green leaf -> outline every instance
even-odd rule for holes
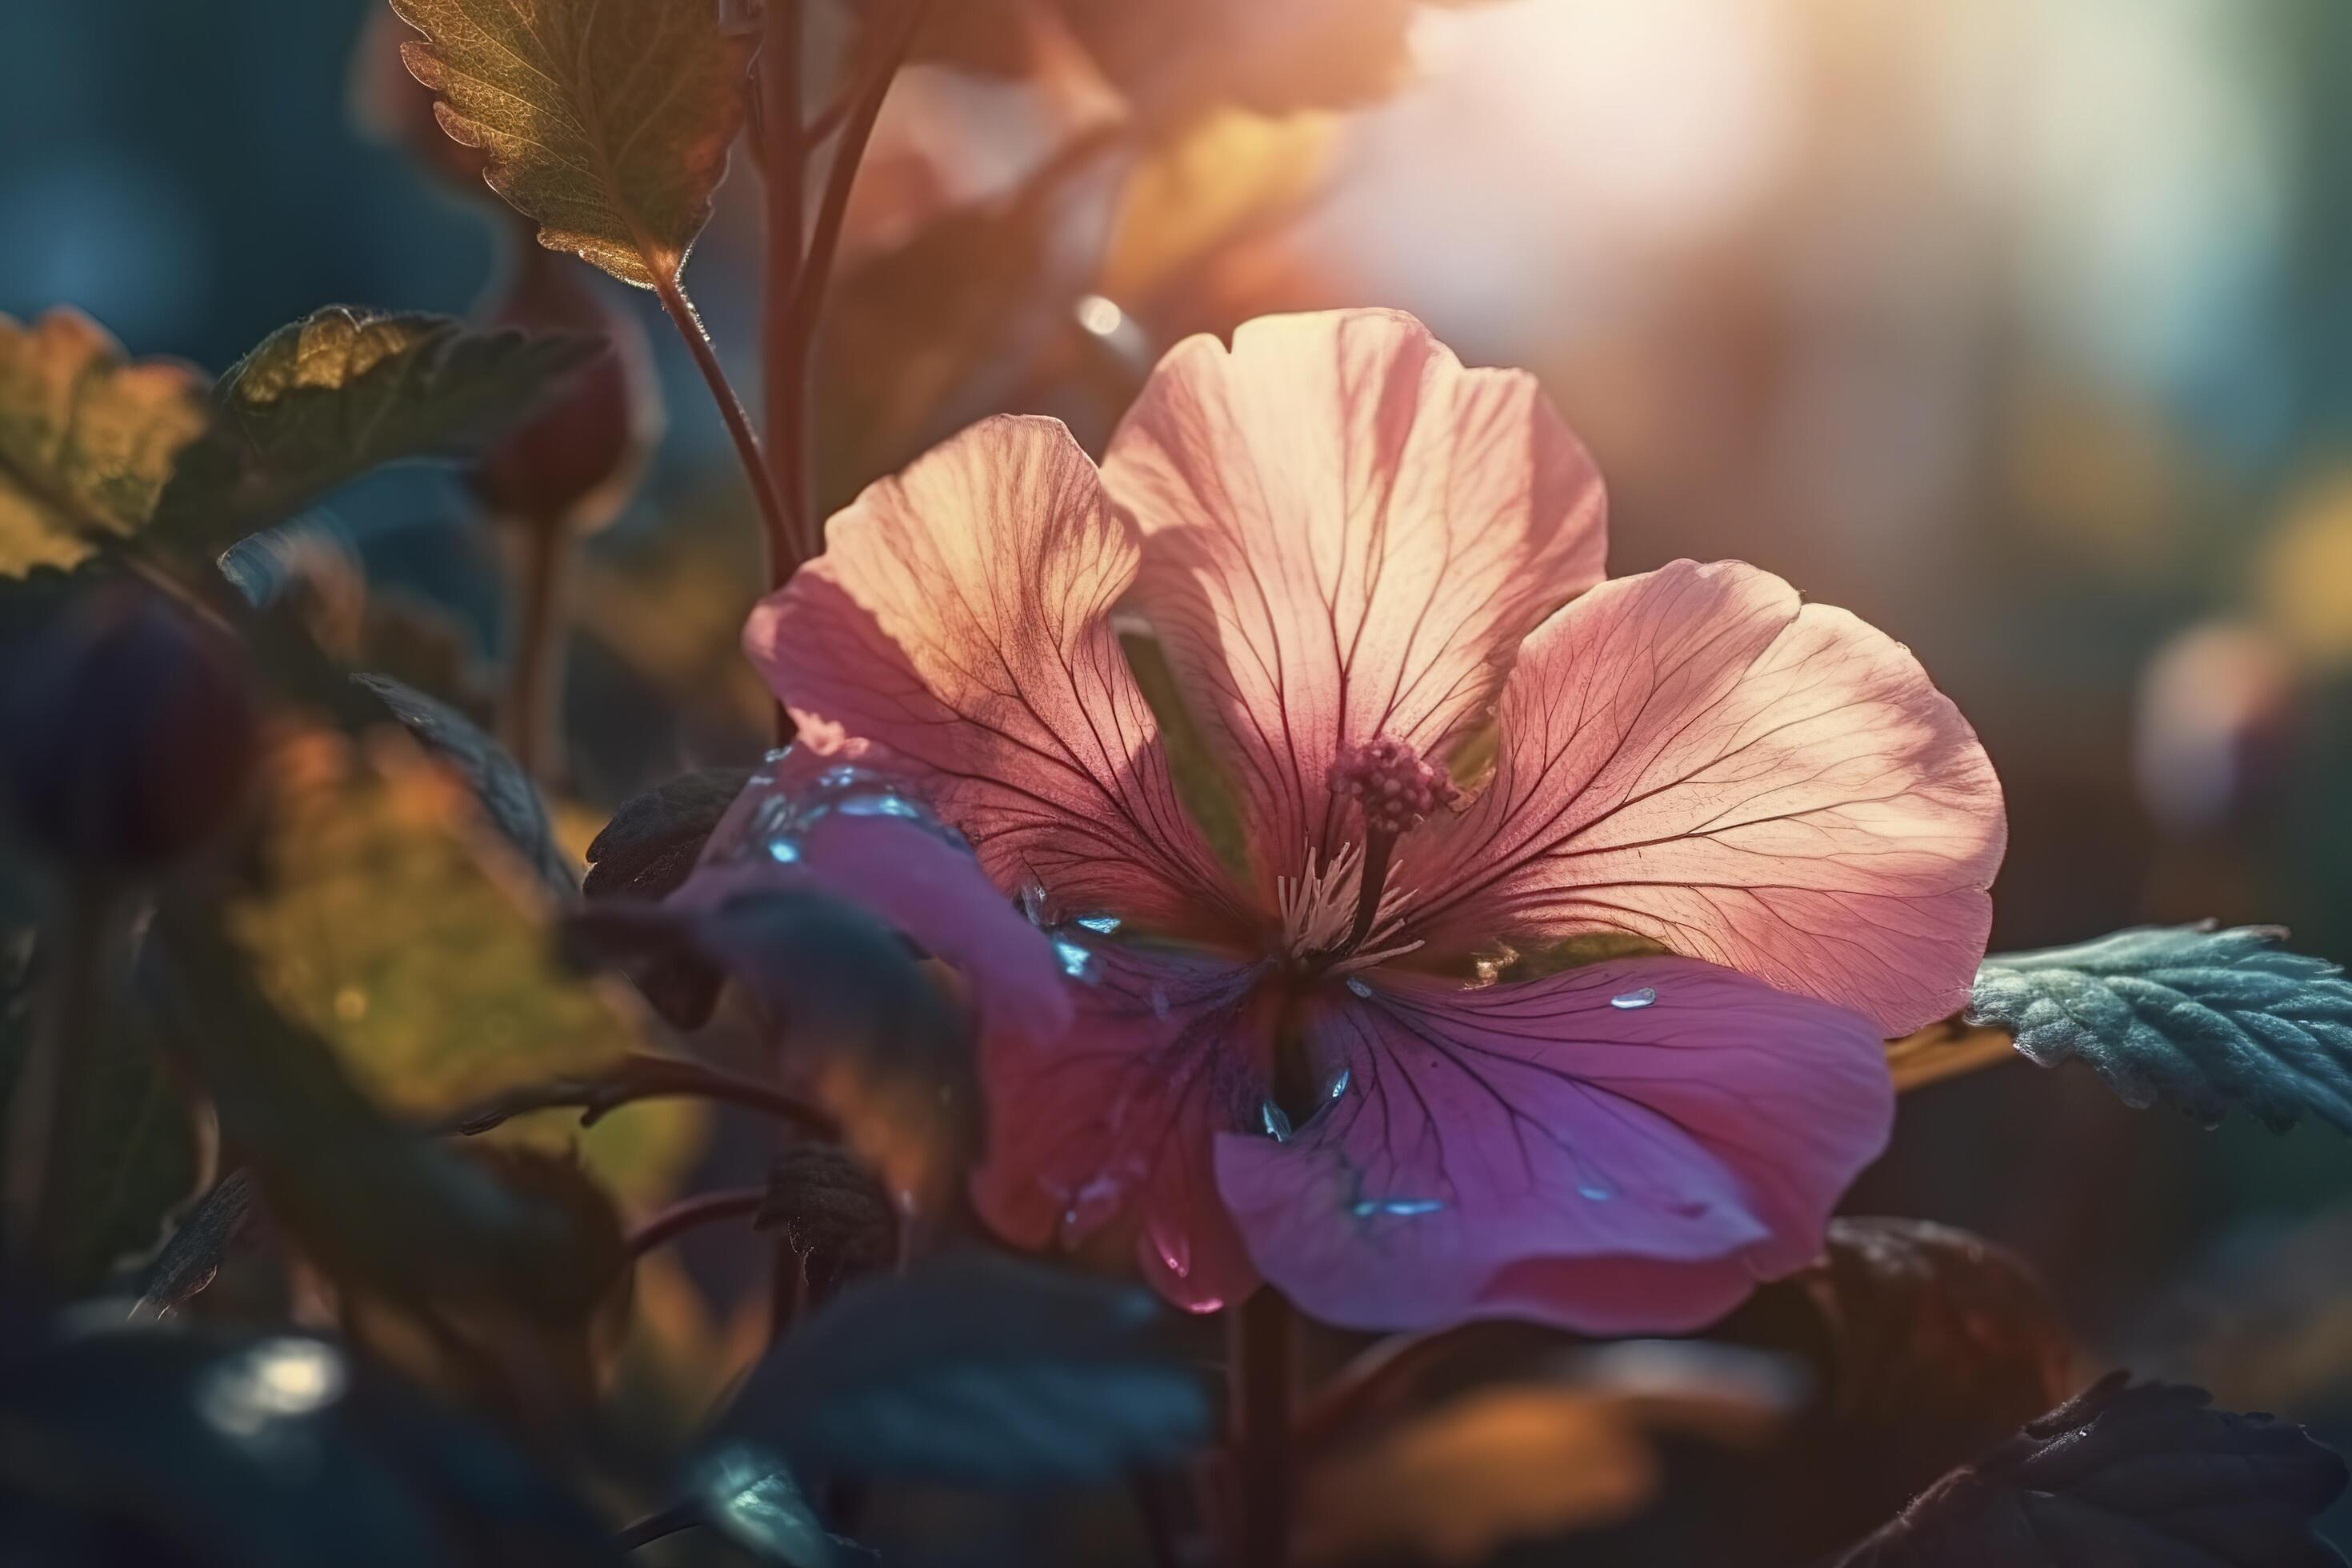
[[[545,805],[533,783],[503,746],[457,710],[389,676],[364,673],[352,676],[353,682],[380,697],[388,710],[429,752],[456,770],[469,786],[489,823],[557,896],[568,898],[578,889],[579,871],[556,842]]]
[[[1161,1338],[1162,1315],[1146,1291],[978,1252],[933,1259],[903,1277],[859,1282],[781,1343],[751,1374],[734,1407],[720,1424],[721,1439],[772,1446],[808,1473],[1015,1487],[1097,1483],[1183,1455],[1206,1438],[1210,1402],[1200,1372]]]
[[[274,809],[259,856],[263,875],[236,898],[226,920],[268,995],[287,1015],[328,1042],[362,1087],[392,1110],[429,1123],[506,1091],[547,1079],[587,1076],[646,1047],[650,1022],[624,985],[575,973],[553,950],[553,899],[488,827],[471,791],[394,731],[379,731],[364,752],[331,733],[291,738],[268,762]],[[700,1107],[667,1101],[601,1121],[579,1138],[588,1160],[611,1184],[632,1194],[660,1194],[691,1157],[699,1139]],[[573,1135],[563,1117],[520,1122],[504,1136],[541,1145]]]
[[[437,95],[440,124],[455,141],[488,153],[487,182],[509,203],[541,224],[540,242],[550,249],[573,252],[627,283],[648,288],[674,285],[709,209],[743,114],[743,84],[754,37],[721,27],[718,4],[675,0],[393,0],[394,12],[425,37],[403,47],[410,72]]]
[[[203,1160],[188,1106],[168,1074],[150,1024],[123,997],[121,987],[110,987],[100,1026],[81,1044],[79,1110],[57,1133],[73,1156],[62,1172],[71,1246],[58,1261],[61,1288],[75,1294],[102,1288],[121,1260],[156,1247],[169,1214],[191,1197],[202,1177]],[[0,1108],[10,1101],[31,1040],[35,957],[31,932],[0,935]]]
[[[313,1261],[339,1280],[400,1302],[509,1311],[551,1325],[576,1322],[601,1309],[612,1288],[615,1237],[604,1217],[537,1184],[502,1179],[499,1170],[391,1117],[347,1075],[328,1042],[282,1008],[256,980],[247,951],[225,930],[218,909],[179,893],[163,900],[155,915],[141,980],[173,1050],[203,1082],[217,1110],[223,1139],[254,1171],[272,1214]]]
[[[215,429],[184,451],[155,510],[158,534],[193,548],[216,552],[247,533],[283,520],[304,505],[373,468],[397,460],[473,451],[521,421],[546,395],[606,347],[593,335],[474,330],[451,318],[425,314],[388,314],[340,306],[324,308],[272,333],[223,376],[213,391]]]
[[[2127,1104],[2141,1109],[2160,1101],[2210,1123],[2242,1106],[2275,1131],[2291,1127],[2307,1111],[2352,1133],[2352,986],[2332,963],[2284,951],[2278,927],[2217,929],[2209,924],[2131,929],[2078,945],[1990,958],[1979,971],[1965,1016],[1968,1023],[2007,1029],[2022,1055],[2044,1068],[2079,1058]]]
[[[36,566],[72,567],[94,553],[93,538],[129,536],[145,526],[179,452],[205,430],[209,414],[198,374],[189,367],[163,360],[131,363],[111,336],[77,310],[58,307],[27,326],[0,313],[0,578],[19,577]]]

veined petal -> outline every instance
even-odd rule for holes
[[[1485,717],[1521,639],[1549,612],[1601,579],[1605,543],[1603,492],[1592,462],[1525,372],[1465,368],[1413,318],[1392,311],[1356,310],[1257,319],[1237,329],[1231,351],[1205,335],[1181,342],[1161,363],[1108,446],[1105,486],[1144,531],[1144,563],[1132,599],[1163,640],[1171,667],[1236,788],[1264,893],[1312,847],[1328,858],[1335,847],[1324,772],[1341,743],[1389,735],[1439,762]]]
[[[1432,978],[1380,973],[1318,1005],[1307,1022],[1309,1047],[1346,1077],[1344,1090],[1287,1142],[1232,1133],[1217,1140],[1216,1180],[1259,1269],[1302,1310],[1326,1321],[1362,1328],[1423,1330],[1480,1316],[1529,1316],[1588,1332],[1678,1331],[1727,1312],[1757,1281],[1798,1268],[1818,1251],[1828,1214],[1848,1183],[1885,1144],[1894,1102],[1877,1029],[1865,1019],[1695,960],[1646,958],[1596,963],[1525,984],[1465,990]]]
[[[993,1229],[1020,1246],[1074,1245],[1110,1224],[1133,1223],[1142,1270],[1165,1297],[1188,1310],[1207,1311],[1245,1296],[1258,1282],[1214,1187],[1210,1153],[1217,1132],[1252,1123],[1263,1100],[1272,1009],[1257,986],[1258,971],[1224,959],[1092,942],[1074,927],[1064,934],[1089,983],[1074,988],[1078,1021],[1057,1043],[996,1030],[984,1042],[981,1072],[989,1110],[988,1156],[971,1181],[976,1207]]]
[[[1905,647],[1841,609],[1803,604],[1782,580],[1744,563],[1678,562],[1654,573],[1612,581],[1561,610],[1529,638],[1501,695],[1497,763],[1490,784],[1463,816],[1416,837],[1398,880],[1420,890],[1411,931],[1436,950],[1622,930],[1869,1016],[1891,1037],[1958,1010],[1986,946],[1992,882],[2007,837],[1999,783],[1971,729]]]
[[[1073,1015],[1070,988],[1050,938],[1029,921],[985,875],[968,844],[918,807],[885,776],[824,761],[796,748],[772,756],[739,795],[713,831],[693,872],[667,902],[697,909],[715,909],[741,893],[812,887],[866,909],[964,975],[978,1004],[983,1026],[1051,1040],[1069,1026]]]
[[[800,724],[803,744],[855,761],[880,746],[945,820],[963,833],[1000,887],[1039,883],[1072,912],[1110,910],[1172,930],[1194,931],[1232,912],[1229,885],[1171,790],[1155,722],[1129,670],[1107,615],[1138,570],[1135,531],[1108,511],[1093,464],[1056,420],[1001,416],[973,426],[867,490],[828,523],[827,551],[755,609],[745,630],[745,649]]]

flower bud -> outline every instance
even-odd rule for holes
[[[85,596],[11,649],[0,677],[0,803],[9,825],[28,845],[73,869],[136,872],[155,869],[199,846],[227,825],[245,795],[257,759],[258,718],[242,653],[233,642],[144,586],[115,582]]]
[[[484,504],[501,517],[585,532],[604,526],[624,508],[661,432],[663,415],[648,345],[635,319],[614,308],[598,289],[591,273],[573,259],[529,244],[520,247],[513,278],[492,318],[499,326],[593,332],[612,345],[572,376],[533,417],[486,452],[468,478]]]

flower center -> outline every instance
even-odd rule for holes
[[[1345,973],[1413,951],[1421,942],[1394,943],[1410,890],[1388,885],[1398,840],[1442,805],[1453,805],[1460,793],[1443,771],[1422,759],[1411,745],[1391,737],[1381,736],[1361,744],[1343,744],[1326,773],[1330,792],[1359,805],[1363,823],[1362,839],[1344,846],[1319,868],[1317,849],[1307,847],[1300,877],[1277,879],[1286,948],[1294,963],[1321,971]]]

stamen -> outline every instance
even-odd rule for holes
[[[1364,839],[1354,916],[1343,939],[1330,951],[1351,961],[1343,967],[1359,967],[1412,950],[1418,943],[1363,953],[1367,938],[1386,920],[1393,920],[1405,897],[1386,886],[1397,840],[1440,807],[1455,805],[1461,793],[1443,770],[1423,760],[1412,746],[1392,737],[1379,736],[1362,744],[1343,744],[1327,771],[1327,785],[1335,795],[1357,800],[1364,817]]]

